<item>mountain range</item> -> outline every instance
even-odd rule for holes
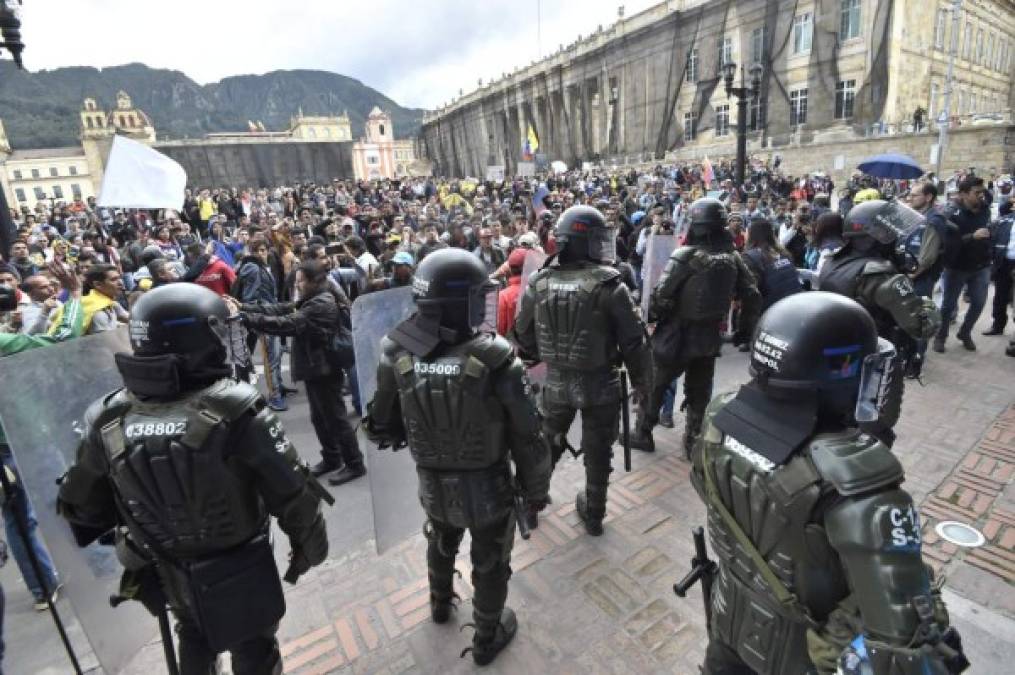
[[[69,67],[33,72],[19,71],[11,61],[0,61],[0,114],[12,147],[20,149],[77,145],[80,126],[79,112],[85,98],[94,98],[102,109],[112,110],[117,92],[122,89],[152,120],[159,139],[199,138],[208,132],[248,131],[248,120],[263,122],[267,130],[285,130],[299,108],[306,115],[337,115],[347,110],[355,139],[363,135],[366,116],[375,105],[390,113],[397,138],[413,137],[421,127],[423,109],[404,108],[376,90],[355,79],[332,72],[312,70],[281,70],[259,75],[231,76],[202,86],[179,71],[153,68],[137,63],[99,69],[91,67]]]

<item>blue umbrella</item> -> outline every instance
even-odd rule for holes
[[[904,154],[888,153],[870,157],[864,160],[858,165],[858,169],[864,173],[878,178],[899,179],[908,179],[919,178],[924,172],[914,159]]]

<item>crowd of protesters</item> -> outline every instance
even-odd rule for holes
[[[429,253],[447,246],[470,250],[502,285],[495,325],[505,335],[512,326],[528,256],[554,254],[553,225],[562,211],[575,204],[593,204],[617,227],[618,267],[637,298],[643,282],[642,267],[649,236],[670,234],[681,240],[689,204],[704,195],[722,199],[729,211],[729,232],[758,281],[765,307],[800,288],[801,270],[817,271],[843,243],[844,216],[853,205],[872,198],[904,198],[927,218],[920,238],[905,243],[914,262],[910,273],[919,294],[932,297],[937,287],[944,315],[953,318],[963,289],[970,304],[956,335],[967,349],[975,349],[970,332],[986,302],[990,280],[995,282],[991,335],[1003,334],[1011,301],[1015,240],[1011,235],[1015,198],[1010,177],[961,172],[947,180],[881,181],[857,175],[838,189],[826,175],[788,176],[774,166],[753,165],[747,182],[735,187],[730,162],[608,171],[571,172],[503,181],[422,178],[306,184],[252,189],[204,189],[188,193],[179,211],[110,210],[96,207],[93,200],[11,212],[18,236],[0,261],[0,285],[17,288],[18,308],[0,314],[0,346],[6,355],[35,339],[55,340],[114,329],[126,321],[133,303],[150,288],[185,281],[206,287],[226,298],[247,329],[246,348],[263,362],[269,406],[282,411],[297,390],[283,375],[283,359],[289,354],[291,378],[304,384],[321,447],[321,460],[312,470],[337,485],[365,474],[364,461],[346,414],[345,395],[358,416],[362,411],[351,356],[337,358],[333,336],[348,328],[350,304],[360,295],[412,284],[414,267]],[[41,586],[18,547],[11,547],[40,610],[46,607]],[[55,568],[39,544],[49,589],[59,584]],[[944,352],[949,323],[945,321],[933,346]],[[663,405],[662,424],[672,426],[672,395]],[[732,340],[746,350],[747,339],[730,325]],[[15,469],[0,429],[4,463]],[[247,378],[254,372],[248,361],[238,374]],[[949,202],[957,205],[950,219],[943,215]],[[1015,340],[1006,353],[1015,357]]]

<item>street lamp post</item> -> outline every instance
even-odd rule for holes
[[[738,188],[742,187],[745,181],[747,132],[747,109],[748,101],[755,102],[760,94],[762,66],[756,63],[749,68],[750,84],[746,86],[744,70],[741,66],[741,86],[734,86],[737,64],[732,61],[728,61],[722,66],[726,95],[737,97],[737,151],[735,169],[735,183]]]

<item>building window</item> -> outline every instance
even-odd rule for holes
[[[317,134],[316,133],[316,129],[313,127],[308,127],[308,136],[309,138],[316,139]]]
[[[49,172],[50,176],[53,177],[58,177],[58,169],[55,167],[50,167]]]
[[[957,103],[955,113],[960,115],[966,112],[965,109],[965,101],[964,92],[958,89],[957,96]]]
[[[861,0],[841,0],[840,5],[840,19],[839,40],[843,41],[859,37],[860,33],[861,7]]]
[[[88,129],[93,129],[94,127],[94,123],[91,117],[86,117],[86,124]]]
[[[14,180],[22,180],[22,172],[19,170],[14,170],[13,172],[13,176]]]
[[[34,193],[36,200],[43,200],[47,199],[44,190],[40,187],[34,187]]]
[[[937,11],[935,26],[934,40],[935,48],[940,49],[938,50],[944,49],[945,39],[945,34],[948,16],[948,10],[942,8]]]
[[[759,131],[763,129],[765,125],[765,108],[760,96],[751,100],[749,104],[749,116],[748,125],[750,131]]]
[[[931,83],[930,98],[928,109],[928,117],[931,121],[936,119],[936,114],[939,110],[938,104],[939,86],[937,83]]]
[[[380,136],[384,136],[385,134],[385,127],[382,123],[379,126],[379,132]]]
[[[36,179],[40,178],[40,173],[38,169],[32,169],[31,172],[32,178]]]
[[[54,185],[52,188],[53,197],[56,199],[63,199],[64,195],[63,194],[62,186]]]
[[[82,199],[82,193],[80,184],[74,183],[71,186],[73,199],[78,200]]]
[[[976,54],[976,64],[984,64],[985,46],[984,28],[980,28],[977,33]]]
[[[19,202],[25,202],[27,201],[25,192],[23,188],[16,188],[15,193],[16,197]]]
[[[811,50],[813,27],[813,18],[811,13],[807,12],[794,17],[793,22],[793,54],[796,55],[808,54]]]
[[[122,128],[126,128],[127,124],[126,125],[126,120],[124,115],[119,115],[119,126]]]
[[[969,60],[970,58],[972,43],[973,29],[972,24],[967,22],[965,26],[964,40],[962,54],[964,59]]]
[[[686,70],[687,75],[687,80],[694,83],[698,82],[698,48],[694,48],[688,51]]]
[[[1002,70],[1003,59],[1007,44],[1006,40],[999,37],[996,45],[994,69],[1000,71]]]
[[[327,139],[331,137],[331,131],[330,127],[323,127],[324,135]]]
[[[716,107],[715,133],[715,137],[723,137],[729,135],[729,104],[725,104]]]
[[[995,34],[991,33],[988,37],[984,65],[989,68],[993,69],[995,41]]]
[[[835,109],[835,119],[847,119],[853,117],[854,103],[856,92],[856,80],[852,80],[839,81],[836,88]]]
[[[78,170],[77,166],[73,165],[72,164],[69,168],[69,174],[73,176],[78,174]]]
[[[790,125],[793,126],[805,124],[807,119],[807,108],[808,88],[801,88],[790,91]]]
[[[691,142],[696,139],[697,131],[697,113],[693,112],[684,113],[683,133],[685,142]]]
[[[764,63],[765,59],[765,45],[767,34],[765,26],[752,30],[751,39],[751,53],[752,63]]]
[[[379,164],[379,157],[375,156],[369,156],[365,159],[367,159],[367,163],[372,165]]]
[[[718,68],[720,68],[725,64],[733,61],[733,47],[732,38],[728,37],[723,37],[719,43],[719,49]]]

